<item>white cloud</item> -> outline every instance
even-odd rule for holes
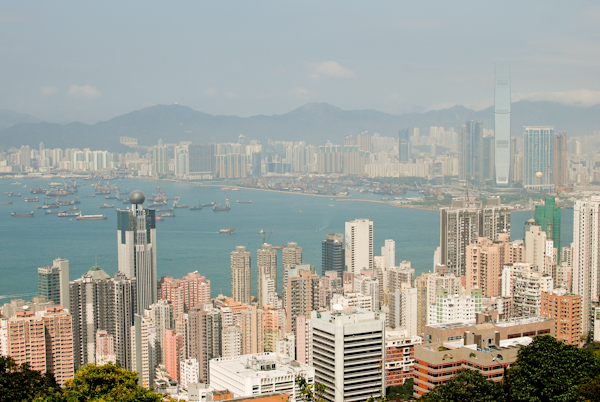
[[[203,94],[208,97],[219,97],[229,99],[234,99],[238,98],[238,94],[230,92],[221,92],[215,89],[216,88],[209,87],[203,91]]]
[[[577,89],[579,90],[556,91],[549,91],[525,93],[514,93],[512,96],[512,102],[517,102],[521,100],[540,101],[548,101],[555,102],[567,105],[587,107],[600,103],[600,91],[589,90],[585,89]]]
[[[217,90],[209,87],[210,88],[205,89],[203,92],[204,95],[209,97],[213,97],[217,95]]]
[[[84,99],[89,99],[96,98],[101,96],[101,92],[96,88],[88,84],[81,86],[75,85],[71,85],[69,89],[69,95],[75,98]]]
[[[292,96],[301,98],[307,96],[309,93],[309,91],[304,88],[299,87],[295,87],[290,93]]]
[[[40,93],[43,97],[47,97],[55,94],[58,93],[58,89],[56,87],[52,87],[48,86],[49,87],[41,87],[40,89]]]
[[[351,70],[341,65],[337,62],[333,61],[324,61],[326,62],[314,63],[309,63],[308,67],[309,71],[309,78],[315,80],[313,79],[328,78],[351,78],[355,76],[355,73]]]

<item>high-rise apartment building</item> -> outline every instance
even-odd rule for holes
[[[157,344],[156,343],[157,354],[156,359],[158,364],[164,363],[164,340],[167,329],[175,329],[174,320],[173,307],[169,304],[167,300],[160,300],[149,307],[149,314],[156,332]]]
[[[524,171],[523,184],[526,189],[543,190],[550,190],[555,187],[551,172],[554,172],[554,146],[555,142],[554,135],[554,128],[546,126],[528,126],[524,128]]]
[[[573,245],[572,260],[573,264],[572,281],[572,289],[573,293],[581,296],[582,326],[582,334],[587,335],[592,329],[590,321],[593,310],[593,303],[600,303],[600,244],[598,240],[600,236],[600,196],[592,196],[591,198],[575,201],[573,223]]]
[[[322,241],[322,276],[324,276],[326,271],[333,271],[337,272],[339,277],[342,277],[345,266],[345,252],[343,243],[344,239],[344,235],[339,233],[328,233],[325,240]]]
[[[235,251],[231,252],[231,293],[234,300],[241,303],[250,304],[251,300],[251,253],[243,246],[237,246]]]
[[[136,190],[130,194],[131,208],[117,211],[118,237],[118,270],[123,273],[129,279],[136,278],[137,290],[137,314],[142,315],[145,309],[158,301],[156,255],[156,239],[155,210],[142,208],[146,196],[140,191]]]
[[[283,269],[296,267],[296,265],[302,264],[302,247],[300,247],[294,242],[289,242],[282,250],[282,259]],[[273,278],[276,279],[276,276]]]
[[[508,186],[510,178],[511,150],[510,142],[511,136],[511,94],[510,71],[508,65],[496,65],[495,76],[495,96],[494,109],[495,113],[494,128],[494,132],[495,142],[494,146],[495,180],[497,186]],[[512,152],[517,151],[513,149]]]
[[[53,261],[53,265],[38,268],[38,294],[45,297],[58,305],[62,306],[66,310],[70,310],[69,281],[69,261],[62,258],[58,258]]]
[[[150,317],[141,316],[136,314],[134,320],[134,324],[131,328],[131,344],[130,348],[131,352],[131,370],[138,373],[138,385],[148,389],[153,385],[155,377],[155,369],[159,361],[159,357],[160,353],[157,348],[158,342],[156,330]]]
[[[265,299],[264,295],[263,284],[265,278],[269,278],[274,280],[274,283],[277,283],[277,250],[273,248],[270,244],[263,243],[262,248],[257,250],[256,255],[257,277],[257,291],[259,304]],[[288,253],[288,259],[290,254]],[[262,304],[260,304],[261,308]]]
[[[311,317],[313,329],[313,366],[315,370],[315,381],[325,385],[324,400],[332,402],[347,402],[364,401],[371,397],[385,396],[385,382],[383,362],[385,361],[385,314],[373,312],[357,311],[353,309],[345,309],[318,313],[313,311]]]
[[[401,163],[408,163],[410,159],[411,155],[410,133],[408,127],[405,127],[399,130],[399,150],[398,161]]]
[[[215,157],[215,144],[191,144],[188,146],[189,158],[189,173],[214,173],[216,164]]]
[[[319,276],[310,271],[305,269],[294,269],[289,271],[287,280],[286,299],[286,331],[291,332],[295,334],[297,325],[296,320],[298,316],[310,317],[311,312],[319,307]]]
[[[466,248],[480,237],[486,237],[495,242],[500,233],[510,233],[510,211],[507,207],[500,205],[490,205],[483,208],[479,202],[468,206],[465,199],[454,199],[450,208],[440,208],[440,262],[447,267],[455,276],[466,276]]]
[[[484,158],[483,135],[483,123],[480,121],[468,121],[467,123],[460,126],[458,131],[459,139],[459,180],[474,181],[478,182],[484,179],[483,175],[484,171],[484,162],[488,160]]]
[[[576,295],[568,294],[565,289],[556,289],[551,292],[542,292],[541,299],[541,316],[555,319],[555,335],[557,339],[567,344],[575,345],[579,345],[581,341],[581,325],[582,321],[581,310],[581,295]]]
[[[403,284],[400,289],[391,290],[389,296],[389,322],[391,327],[404,327],[409,335],[413,336],[417,335],[417,319],[418,297],[417,288],[409,286],[408,284]]]
[[[153,148],[153,163],[152,167],[153,167],[152,171],[154,175],[163,175],[169,173],[169,147],[161,145],[158,145]]]
[[[109,363],[116,364],[116,356],[114,350],[114,337],[104,330],[98,330],[96,333],[96,356],[95,363],[99,366],[104,365]]]
[[[552,240],[554,248],[556,251],[557,259],[557,263],[560,263],[561,237],[561,208],[556,203],[556,198],[553,196],[544,197],[543,205],[535,205],[535,224],[541,227],[541,230],[545,232],[548,239]]]
[[[264,352],[264,345],[263,310],[258,308],[254,303],[241,312],[241,319],[242,347],[242,354],[247,354],[260,353]]]
[[[501,252],[500,245],[491,241],[487,237],[478,238],[476,242],[468,246],[466,250],[466,260],[467,258],[465,287],[467,294],[473,289],[481,289],[483,292],[483,296],[487,298],[501,295],[502,270],[501,261]]]
[[[373,222],[367,219],[359,219],[345,223],[345,264],[347,272],[358,274],[363,270],[373,270]]]
[[[213,308],[210,304],[203,306],[196,306],[189,311],[189,344],[190,358],[194,358],[198,361],[199,367],[199,381],[207,383],[209,376],[209,361],[214,358],[221,356],[221,339],[222,323],[221,316],[218,309]]]
[[[210,302],[211,298],[211,286],[210,281],[196,271],[195,270],[182,278],[176,279],[170,277],[164,277],[160,279],[161,299],[168,301],[173,306],[174,320],[181,314],[188,311],[193,307],[197,305],[203,305]]]
[[[566,137],[565,133],[560,133],[555,135],[554,142],[554,158],[553,181],[556,186],[560,187],[564,186],[567,182],[567,146]]]
[[[48,371],[53,373],[55,378],[59,384],[63,384],[74,375],[73,352],[73,339],[71,314],[61,307],[48,307],[45,312],[39,312],[34,315],[34,311],[27,311],[17,312],[14,317],[0,319],[0,345],[5,345],[3,353],[14,359],[17,364],[28,363],[31,369],[40,371],[44,373]]]
[[[471,322],[475,323],[476,319],[476,314],[482,310],[482,293],[481,289],[472,289],[469,295],[451,295],[447,289],[438,289],[436,292],[436,300],[435,304],[429,306],[429,316],[428,325],[437,324],[447,324],[459,322]]]
[[[385,373],[386,387],[399,386],[404,384],[407,379],[414,377],[414,350],[415,346],[423,344],[421,336],[411,336],[406,329],[398,328],[392,330],[386,329],[386,354]]]
[[[103,330],[113,336],[116,361],[123,367],[130,369],[132,360],[130,346],[131,327],[134,322],[134,315],[137,310],[136,279],[127,279],[122,272],[117,272],[114,278],[110,278],[102,268],[94,266],[80,278],[70,283],[70,301],[72,317],[73,347],[74,364],[75,370],[84,365],[95,362],[96,352],[96,331]]]
[[[181,354],[183,347],[183,336],[175,331],[175,329],[169,329],[165,331],[164,342],[164,356],[165,368],[173,380],[180,382],[180,370]]]
[[[395,246],[395,241],[391,239],[385,239],[385,245],[381,247],[381,254],[384,258],[384,263],[385,269],[389,269],[397,264],[395,259],[396,255]]]

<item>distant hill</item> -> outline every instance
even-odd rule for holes
[[[30,115],[16,112],[9,110],[4,109],[0,109],[0,130],[5,129],[20,123],[38,123],[42,121]]]
[[[131,112],[111,119],[91,125],[81,123],[59,124],[25,121],[0,130],[0,149],[27,144],[36,148],[41,140],[48,147],[86,147],[119,151],[125,148],[119,144],[119,136],[137,137],[140,145],[153,145],[160,139],[171,143],[186,140],[197,142],[222,142],[237,141],[239,134],[244,134],[248,140],[255,139],[265,143],[268,139],[290,141],[304,140],[309,143],[320,145],[329,140],[339,144],[343,136],[359,133],[366,130],[386,136],[396,136],[400,127],[419,127],[422,135],[428,135],[430,126],[456,127],[468,120],[482,120],[485,128],[493,128],[494,118],[493,107],[476,112],[461,106],[421,113],[411,113],[397,116],[372,110],[359,110],[347,111],[325,103],[309,103],[286,114],[269,116],[261,115],[244,118],[235,116],[211,115],[180,105],[158,105]],[[552,125],[557,132],[564,132],[572,136],[591,134],[596,130],[600,130],[600,105],[584,108],[549,102],[520,101],[512,104],[512,130],[514,136],[520,136],[524,125]]]

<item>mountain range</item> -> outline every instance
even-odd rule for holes
[[[268,116],[262,115],[243,117],[207,114],[182,105],[159,105],[148,107],[90,125],[78,122],[59,124],[43,122],[31,116],[0,109],[0,150],[25,145],[36,147],[43,141],[46,147],[106,149],[119,152],[129,149],[119,143],[120,136],[136,137],[140,145],[154,145],[160,138],[166,143],[189,141],[202,143],[213,142],[237,142],[239,134],[244,134],[247,140],[255,139],[265,144],[268,139],[286,141],[303,141],[317,145],[325,144],[327,140],[340,144],[343,136],[367,131],[385,136],[396,136],[400,127],[419,127],[422,135],[428,135],[430,126],[457,127],[469,120],[481,120],[486,128],[494,128],[494,111],[492,107],[477,112],[462,106],[456,106],[446,109],[400,115],[394,115],[372,110],[357,110],[347,111],[325,103],[309,103],[285,114]],[[556,132],[566,132],[568,136],[589,135],[600,129],[600,104],[586,108],[550,102],[521,101],[511,104],[512,136],[520,136],[524,125],[543,125],[554,126]]]

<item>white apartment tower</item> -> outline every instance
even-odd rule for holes
[[[277,250],[267,243],[263,243],[262,248],[257,250],[256,254],[257,276],[257,290],[259,303],[262,303],[265,298],[264,292],[268,289],[263,289],[264,280],[267,278],[273,279],[275,284],[277,283]],[[261,308],[264,304],[260,304]]]
[[[143,315],[145,309],[158,301],[156,255],[156,242],[155,211],[151,209],[143,209],[145,197],[141,191],[137,190],[130,193],[131,209],[117,210],[118,232],[118,270],[123,273],[128,279],[136,278],[137,286],[137,314]]]
[[[395,241],[390,239],[385,239],[385,245],[381,247],[381,254],[384,258],[384,265],[386,270],[391,268],[395,266]]]
[[[572,292],[582,296],[582,332],[585,336],[592,330],[590,320],[593,309],[592,303],[598,303],[600,299],[600,223],[600,196],[594,196],[589,199],[576,201],[574,207],[572,261],[573,265],[572,278]]]
[[[231,252],[231,293],[234,300],[241,303],[250,304],[251,300],[251,253],[243,246],[237,246],[235,251]]]
[[[315,370],[315,382],[319,382],[325,385],[324,399],[331,402],[345,402],[364,401],[371,397],[385,396],[385,382],[382,364],[385,360],[385,327],[386,319],[384,313],[368,312],[348,308],[334,310],[330,312],[312,312],[311,319],[313,330],[313,366]]]
[[[363,270],[373,270],[373,222],[367,219],[357,219],[357,220],[345,223],[345,266],[347,272],[358,274]]]

